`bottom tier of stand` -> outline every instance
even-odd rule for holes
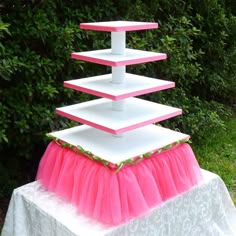
[[[124,235],[135,236],[139,235],[172,236],[181,236],[185,235],[198,236],[236,236],[236,210],[225,186],[220,177],[212,173],[202,170],[203,177],[203,181],[196,187],[167,201],[160,206],[153,208],[149,213],[142,217],[132,220],[125,224],[118,226],[111,226],[105,225],[84,216],[78,212],[77,208],[59,198],[53,194],[43,189],[41,185],[37,181],[15,189],[12,195],[5,222],[3,227],[2,236],[46,236],[50,235],[63,236],[119,236]]]
[[[129,159],[151,151],[157,150],[171,144],[181,141],[189,139],[189,135],[178,132],[165,128],[155,125],[148,125],[125,133],[121,135],[113,135],[109,133],[96,129],[86,125],[81,125],[76,127],[50,133],[50,134],[54,139],[61,140],[64,142],[76,147],[79,146],[85,150],[89,151],[95,155],[111,163],[116,164],[125,161]]]
[[[154,153],[149,158],[141,160],[138,164],[125,166],[117,172],[101,163],[90,159],[83,154],[77,154],[68,147],[62,147],[53,140],[49,145],[40,163],[38,171],[37,178],[45,189],[55,193],[62,198],[76,206],[81,213],[100,222],[112,225],[117,225],[136,217],[139,217],[145,214],[153,207],[160,205],[167,200],[178,195],[183,192],[187,191],[199,183],[202,179],[200,169],[190,145],[186,143],[181,143],[174,146],[170,149]]]

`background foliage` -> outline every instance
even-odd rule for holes
[[[236,85],[235,73],[236,69],[236,9],[234,0],[212,0],[204,1],[190,0],[186,1],[178,0],[169,1],[165,0],[142,1],[138,0],[122,0],[118,1],[102,0],[76,0],[65,1],[59,0],[3,0],[0,6],[0,135],[0,196],[8,196],[14,187],[34,178],[39,160],[46,146],[45,133],[73,125],[73,123],[54,114],[55,108],[67,104],[71,104],[94,98],[91,96],[63,88],[63,81],[75,78],[79,78],[106,73],[111,70],[107,67],[79,61],[71,60],[69,55],[73,51],[83,51],[110,47],[110,35],[105,33],[79,30],[79,23],[84,22],[120,20],[154,21],[159,23],[159,30],[153,30],[128,33],[127,38],[128,47],[152,51],[159,51],[168,53],[168,60],[160,62],[131,66],[126,69],[130,72],[168,80],[176,81],[176,88],[164,92],[149,94],[142,97],[146,99],[183,108],[183,116],[166,121],[163,125],[181,130],[192,135],[192,139],[196,142],[202,138],[210,129],[218,129],[223,127],[222,117],[229,113],[225,107],[236,103],[235,93]]]

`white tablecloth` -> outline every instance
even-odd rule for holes
[[[148,214],[123,225],[116,227],[106,226],[80,215],[73,206],[59,199],[54,194],[44,191],[41,187],[38,182],[33,182],[23,186],[14,190],[10,203],[2,232],[2,236],[99,236],[103,235],[116,236],[137,235],[144,236],[158,235],[167,236],[222,236],[236,236],[236,210],[233,204],[226,188],[222,180],[216,175],[203,170],[204,182],[185,193],[165,202],[163,205],[155,208]]]

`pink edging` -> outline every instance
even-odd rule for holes
[[[160,86],[147,89],[145,89],[128,93],[115,96],[110,94],[101,92],[91,89],[86,88],[76,85],[71,84],[65,81],[64,84],[65,87],[72,89],[90,94],[97,96],[106,98],[114,100],[118,100],[123,99],[130,97],[137,96],[144,94],[152,93],[153,92],[167,89],[175,87],[175,83],[173,82],[171,82],[168,84]]]
[[[111,61],[98,58],[90,57],[92,56],[87,56],[76,53],[71,53],[71,58],[85,61],[108,66],[123,66],[137,64],[149,62],[161,60],[165,60],[167,57],[167,55],[163,53],[159,53],[159,55],[152,56],[148,57],[135,59],[118,61]]]
[[[138,128],[151,124],[165,120],[167,120],[168,119],[182,114],[182,110],[181,109],[178,111],[174,112],[170,114],[169,114],[156,118],[146,121],[136,124],[132,125],[128,127],[122,128],[118,130],[117,129],[115,134],[119,134],[125,132]]]
[[[56,113],[67,118],[75,121],[81,123],[85,124],[103,131],[108,132],[113,134],[117,134],[116,133],[114,130],[101,125],[99,125],[95,123],[89,121],[67,113],[59,110],[57,109],[56,108]]]
[[[98,31],[114,32],[127,31],[145,30],[146,29],[154,29],[158,28],[158,23],[148,23],[139,25],[127,26],[108,26],[96,25],[96,23],[81,23],[80,25],[80,29],[84,29]]]
[[[106,132],[113,134],[120,134],[131,130],[145,126],[151,124],[165,120],[182,114],[182,110],[180,109],[177,111],[170,114],[165,115],[149,120],[136,124],[128,126],[127,127],[115,130],[101,125],[95,123],[78,117],[56,109],[56,113],[69,119],[73,120],[77,122],[82,123]]]

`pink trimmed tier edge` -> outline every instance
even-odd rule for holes
[[[133,218],[139,217],[146,214],[150,209],[179,194],[187,191],[192,187],[198,184],[202,179],[201,171],[190,146],[185,143],[179,144],[174,147],[159,154],[155,153],[149,158],[143,160],[135,165],[129,165],[125,166],[117,173],[113,170],[106,167],[101,163],[91,160],[82,154],[77,154],[67,147],[62,147],[52,141],[48,146],[40,162],[36,178],[46,190],[56,193],[60,197],[76,206],[79,212],[100,222],[112,225],[117,225],[125,222]]]

